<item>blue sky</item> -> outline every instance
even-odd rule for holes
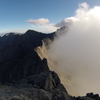
[[[50,24],[54,24],[59,22],[65,18],[70,17],[75,15],[75,11],[78,7],[78,4],[81,3],[85,2],[91,7],[96,6],[100,6],[100,0],[0,0],[0,33],[13,31],[24,32],[25,30],[32,29],[34,30],[35,29],[39,31],[45,31],[46,28],[45,29],[41,29],[44,27],[40,27],[41,25],[39,24],[30,23],[29,21],[30,19],[37,20],[43,18],[44,18],[43,20],[47,19],[49,20],[48,23]],[[45,24],[41,24],[43,25]],[[48,26],[44,26],[46,27]]]

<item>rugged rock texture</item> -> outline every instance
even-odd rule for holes
[[[37,74],[43,70],[45,69],[42,69],[44,65],[41,64],[42,61],[41,60],[38,56],[36,52],[34,50],[37,46],[41,46],[42,44],[42,40],[46,38],[48,38],[52,40],[54,37],[54,33],[50,34],[45,34],[31,30],[29,30],[24,34],[16,34],[12,33],[6,34],[2,37],[0,39],[0,82],[5,83],[13,83],[20,80],[21,79],[25,78],[32,75]],[[43,61],[45,61],[44,59]]]
[[[100,100],[99,94],[94,94],[91,92],[92,93],[87,93],[86,96],[79,97],[81,96],[77,97],[71,97],[71,99],[78,100]]]
[[[0,90],[0,100],[70,100],[70,97],[67,92],[63,85],[62,85],[58,76],[55,72],[49,70],[49,69],[46,58],[40,58],[38,54],[37,53],[35,48],[42,45],[42,40],[45,39],[44,42],[45,40],[46,46],[49,42],[47,43],[48,40],[46,38],[50,39],[51,41],[54,37],[55,33],[49,34],[45,34],[30,30],[23,34],[15,34],[13,33],[7,34],[0,38],[0,83],[1,81]]]
[[[31,76],[26,79],[24,79],[20,81],[13,86],[1,86],[0,89],[0,100],[69,100],[71,99],[64,87],[60,82],[60,80],[58,76],[55,72],[50,71],[46,71],[44,72],[43,72],[39,74]]]
[[[7,34],[0,38],[0,63],[3,63],[9,60],[14,59],[19,59],[24,57],[25,55],[38,46],[41,46],[42,44],[42,40],[46,38],[48,38],[53,39],[53,38],[55,34],[56,33],[49,34],[45,34],[31,30],[29,30],[24,34],[19,34],[11,33]]]
[[[49,70],[46,59],[44,58],[45,59],[41,60],[37,53],[33,50],[33,51],[26,55],[23,59],[19,60],[14,60],[7,63],[7,61],[2,67],[1,65],[0,72],[0,82],[5,83],[13,83],[13,84],[17,82],[22,79],[29,77],[29,76],[38,74],[44,71],[48,71]]]

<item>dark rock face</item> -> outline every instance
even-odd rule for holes
[[[28,83],[32,84],[32,85],[37,87],[41,89],[47,90],[51,90],[57,88],[57,87],[60,83],[60,79],[59,78],[55,72],[47,71],[44,73],[40,73],[42,74],[35,75],[32,77],[28,78]]]
[[[87,93],[86,96],[73,97],[70,98],[73,100],[100,100],[99,94],[94,94],[91,92],[92,93]]]
[[[23,59],[16,61],[10,62],[12,63],[8,62],[8,64],[6,63],[1,67],[0,74],[0,82],[5,83],[13,83],[13,84],[22,79],[29,77],[29,76],[38,74],[44,71],[48,71],[49,70],[46,59],[44,58],[45,59],[41,60],[37,53],[33,50],[32,52],[26,55]]]
[[[87,93],[86,96],[87,97],[97,100],[100,100],[99,94],[94,94],[91,92],[92,93]]]
[[[42,44],[42,40],[46,38],[54,39],[53,38],[55,34],[54,33],[50,34],[45,34],[31,30],[29,30],[24,34],[17,34],[11,33],[7,34],[0,38],[0,62],[1,64],[9,60],[16,59],[20,59],[24,57],[25,55],[38,46],[41,46]]]
[[[13,83],[20,80],[20,79],[27,78],[29,76],[40,73],[40,72],[44,71],[44,68],[48,69],[47,66],[47,64],[41,62],[43,62],[44,61],[45,63],[45,58],[43,61],[42,61],[34,50],[34,48],[36,48],[38,46],[42,45],[42,40],[46,38],[53,39],[54,35],[54,33],[50,34],[45,34],[38,32],[30,30],[28,30],[25,34],[21,35],[23,34],[17,34],[11,33],[7,34],[0,38],[0,82],[5,83]],[[44,64],[46,65],[43,65]]]
[[[51,40],[53,40],[55,36],[58,36],[56,35],[62,32],[67,28],[65,27],[61,27],[63,28],[59,29],[59,31],[49,34],[46,34],[32,30],[29,30],[24,34],[17,33],[19,34],[14,33],[10,33],[6,34],[2,37],[0,37],[0,66],[6,62],[10,61],[8,60],[17,59],[22,59],[25,55],[38,46],[41,46],[42,44],[42,40],[48,38]]]
[[[40,90],[40,92],[39,92],[35,95],[37,99],[35,100],[70,100],[70,97],[64,87],[60,82],[60,80],[58,76],[55,72],[51,71],[45,71],[47,72],[43,72],[37,75],[34,75],[26,79],[22,80],[16,84],[16,86],[17,88],[22,87],[20,88],[25,87],[27,86],[25,85],[29,86],[27,85],[32,85],[29,87],[34,88],[38,90]],[[44,94],[41,92],[44,91]],[[24,86],[23,84],[24,82]]]
[[[48,38],[52,40],[54,36],[54,33],[50,34],[45,34],[30,30],[23,34],[15,34],[13,33],[7,34],[0,38],[0,82],[4,85],[1,84],[2,89],[0,89],[0,100],[70,100],[70,97],[67,92],[63,85],[62,85],[58,76],[55,72],[49,70],[49,69],[46,58],[41,59],[37,53],[34,49],[38,46],[41,46],[42,44],[42,40],[46,38]],[[9,85],[10,86],[5,86],[4,83],[5,84]]]

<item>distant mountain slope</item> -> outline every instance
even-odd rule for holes
[[[42,41],[44,38],[48,38],[53,39],[54,35],[54,33],[49,34],[45,34],[31,30],[29,30],[24,34],[16,34],[12,33],[6,34],[2,37],[0,39],[0,63],[2,63],[8,60],[14,59],[18,59],[22,58],[29,52],[36,47],[42,45]]]
[[[37,32],[33,30],[29,30],[24,34],[18,34],[12,33],[6,34],[2,37],[0,39],[0,82],[6,83],[19,81],[19,80],[35,74],[39,72],[40,69],[42,70],[42,68],[38,68],[40,66],[39,64],[41,63],[41,59],[39,58],[37,54],[34,50],[37,46],[41,46],[42,44],[42,40],[46,38],[48,38],[52,40],[54,37],[55,33],[48,34],[44,34],[39,32]],[[42,64],[40,65],[42,66]],[[37,68],[35,68],[36,66]]]

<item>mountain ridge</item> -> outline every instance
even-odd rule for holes
[[[48,59],[45,58],[47,57],[43,54],[44,50],[42,53],[43,48],[45,51],[44,46],[42,49],[42,46],[46,45],[50,45],[48,44],[53,41],[53,40],[56,36],[57,32],[56,32],[49,34],[43,34],[43,33],[30,30],[29,30],[24,34],[8,34],[0,38],[0,85],[0,99],[3,100],[100,100],[100,99],[99,95],[91,93],[89,93],[85,96],[81,97],[76,97],[70,96],[65,88],[61,82],[59,76],[53,71],[51,71],[48,65]],[[62,28],[58,33],[62,32],[60,31],[66,28]]]

